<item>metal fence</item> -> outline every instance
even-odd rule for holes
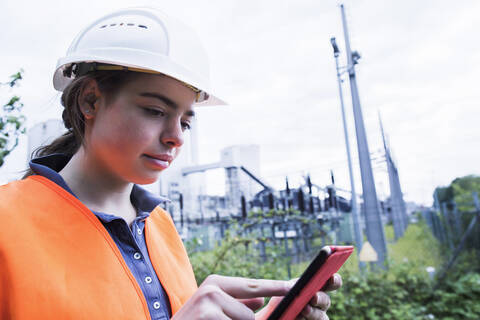
[[[467,204],[467,208],[473,208],[473,210],[459,210],[456,202],[444,203],[439,203],[439,211],[433,210],[426,210],[422,213],[425,220],[428,225],[437,239],[449,249],[449,260],[439,275],[440,280],[444,278],[447,273],[455,264],[460,254],[464,251],[475,251],[480,262],[480,204],[478,199],[478,195],[475,191],[472,195],[472,200],[471,205]]]

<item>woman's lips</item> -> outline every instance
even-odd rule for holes
[[[146,159],[149,164],[160,169],[167,169],[170,163],[173,159],[174,158],[168,155],[150,155],[144,154],[145,159]]]

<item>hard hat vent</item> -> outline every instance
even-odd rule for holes
[[[127,13],[113,14],[104,18],[94,23],[80,34],[72,44],[69,50],[70,53],[94,54],[99,58],[107,54],[120,62],[126,58],[120,51],[126,52],[131,49],[147,52],[153,52],[167,56],[169,56],[170,50],[169,36],[164,23],[154,15],[143,11],[136,11]],[[105,53],[110,50],[116,50],[116,57],[112,57],[110,53]]]
[[[103,29],[107,27],[122,26],[136,26],[140,28],[147,29],[148,29],[148,27],[144,25],[139,25],[141,24],[136,25],[133,23],[125,23],[121,22],[123,23],[117,23],[119,24],[113,23],[109,25],[106,24],[99,27],[101,29]]]

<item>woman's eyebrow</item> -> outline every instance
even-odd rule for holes
[[[139,94],[139,96],[146,97],[155,98],[159,100],[168,106],[173,109],[178,110],[179,108],[178,104],[169,98],[163,95],[157,93],[147,92],[143,92]],[[194,117],[196,113],[192,110],[188,110],[184,113],[188,116]]]

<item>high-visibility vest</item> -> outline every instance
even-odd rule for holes
[[[147,303],[139,286],[110,235],[93,213],[69,192],[43,176],[31,176],[23,180],[16,181],[0,187],[0,319],[151,319]],[[145,221],[146,245],[154,268],[168,296],[174,315],[197,289],[192,268],[182,242],[168,213],[157,206]]]

